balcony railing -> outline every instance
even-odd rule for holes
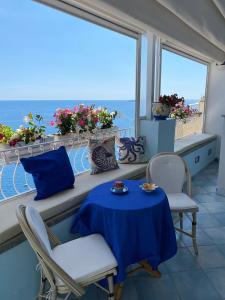
[[[33,191],[35,189],[32,176],[24,171],[23,167],[20,162],[21,157],[30,157],[52,150],[57,149],[61,146],[65,146],[75,175],[81,174],[89,170],[90,168],[88,157],[88,142],[90,137],[80,135],[82,136],[61,137],[60,139],[42,143],[23,146],[21,147],[11,147],[7,149],[0,150],[0,201],[2,201],[26,193]],[[132,135],[134,129],[128,129],[108,130],[102,131],[92,136],[95,139],[105,138],[113,136],[122,137]]]
[[[203,117],[202,114],[197,114],[185,120],[185,122],[181,120],[177,120],[176,123],[175,135],[175,139],[179,139],[193,134],[200,133],[202,132],[203,121]]]

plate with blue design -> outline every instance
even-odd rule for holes
[[[126,186],[122,187],[124,188],[118,189],[114,187],[113,187],[109,190],[114,194],[118,194],[119,195],[124,194],[128,192],[128,187]]]

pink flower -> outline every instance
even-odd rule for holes
[[[54,126],[55,124],[56,123],[52,120],[50,123],[50,126]]]
[[[79,107],[77,106],[74,107],[74,111],[76,114],[79,110]]]
[[[64,111],[65,114],[72,114],[72,111],[70,109],[66,108]]]
[[[84,120],[79,120],[79,125],[81,126],[85,126],[85,124]]]

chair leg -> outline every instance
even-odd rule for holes
[[[180,228],[181,229],[183,229],[183,214],[181,211],[179,214]]]
[[[113,275],[109,276],[107,278],[108,283],[108,287],[109,291],[108,300],[112,300],[116,299],[114,297],[114,286],[113,279]]]
[[[197,221],[196,223],[197,219],[196,212],[192,213],[192,233],[193,245],[194,251],[197,256],[198,253],[198,249],[196,239],[196,227]]]
[[[38,297],[38,300],[42,300],[43,299],[43,295],[45,290],[45,285],[46,279],[41,276],[40,285]]]

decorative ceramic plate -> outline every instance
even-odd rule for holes
[[[124,188],[122,189],[117,189],[113,187],[110,189],[112,193],[117,194],[124,194],[128,192],[128,187],[124,186]]]
[[[141,184],[140,187],[143,191],[147,193],[151,193],[152,192],[158,188],[158,186],[156,185],[153,186],[149,189],[144,188],[143,184],[142,186]]]

